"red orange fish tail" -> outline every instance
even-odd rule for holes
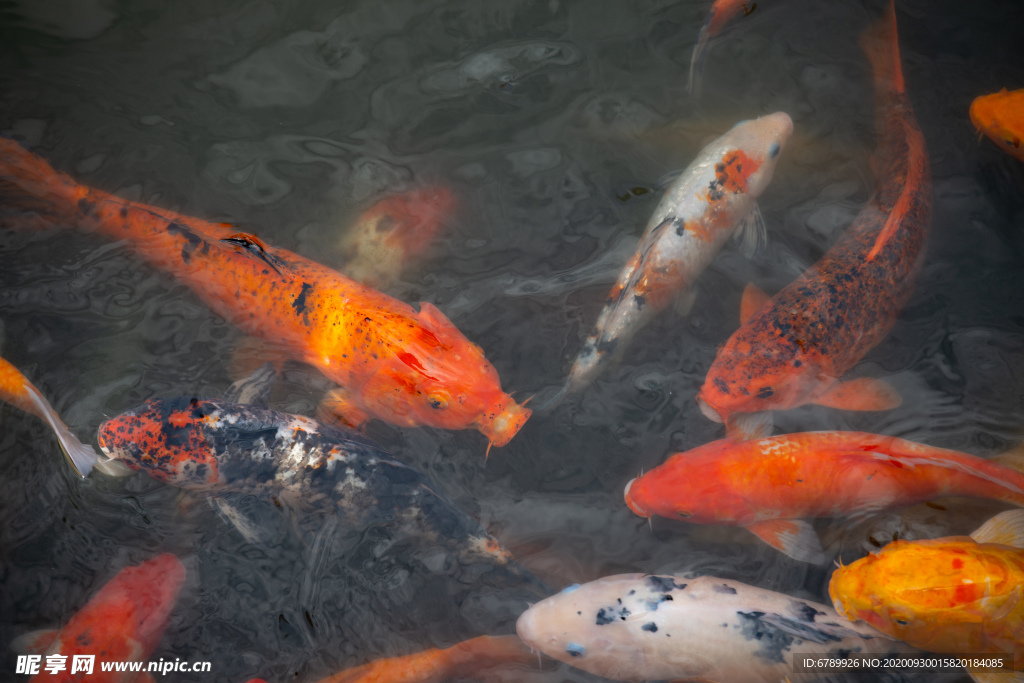
[[[4,216],[5,221],[21,227],[45,227],[62,218],[70,218],[73,214],[75,203],[89,191],[66,175],[55,170],[42,158],[27,150],[13,140],[0,138],[0,203],[23,214],[27,212],[36,214],[35,220],[23,215],[15,217]]]
[[[883,16],[862,34],[860,43],[873,68],[876,91],[880,94],[884,91],[904,93],[905,87],[901,64],[894,6],[894,1],[890,0],[889,5]]]

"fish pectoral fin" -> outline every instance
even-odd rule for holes
[[[340,387],[326,393],[318,408],[316,418],[326,424],[341,425],[345,427],[357,429],[361,428],[370,418],[369,414],[357,405],[351,393],[346,389]]]
[[[743,441],[764,438],[770,436],[773,430],[773,411],[762,411],[757,413],[742,413],[731,416],[726,422],[726,436],[737,441]]]
[[[780,630],[802,640],[819,644],[824,644],[830,642],[838,642],[846,638],[862,638],[863,634],[849,628],[834,624],[815,622],[809,622],[775,613],[767,613],[762,616],[761,620],[774,626]]]
[[[455,325],[434,305],[428,302],[419,302],[420,309],[418,315],[418,319],[422,322],[433,327],[435,331],[439,331],[447,333],[456,333],[459,337],[461,334]]]
[[[758,204],[755,202],[749,214],[741,221],[734,238],[738,241],[741,252],[751,259],[764,249],[767,244],[767,228]]]
[[[59,630],[55,629],[45,629],[28,632],[12,640],[9,646],[10,650],[16,654],[42,654],[47,652],[59,634]]]
[[[985,623],[993,623],[1001,621],[1012,613],[1021,602],[1022,585],[1017,585],[1009,594],[999,597],[986,597],[981,600],[981,608],[984,614],[986,615],[984,619]]]
[[[688,288],[675,297],[674,308],[676,314],[683,316],[687,316],[691,310],[695,302],[698,293],[693,288]]]
[[[269,540],[256,523],[247,516],[236,506],[222,497],[213,497],[209,499],[212,505],[219,514],[223,518],[236,529],[246,542],[253,544],[266,544]]]
[[[126,477],[134,475],[137,471],[132,469],[122,461],[117,459],[101,459],[97,460],[93,470],[111,477]]]
[[[977,543],[996,543],[1024,549],[1024,509],[1015,509],[998,514],[987,521],[970,535]]]
[[[752,283],[748,283],[744,290],[741,301],[740,316],[740,324],[744,324],[759,311],[763,308],[766,303],[770,300],[770,296],[758,287]]]
[[[273,362],[269,361],[258,368],[250,375],[234,382],[226,391],[223,397],[224,401],[229,403],[246,404],[267,407],[277,374]]]
[[[872,411],[891,410],[901,405],[902,399],[896,390],[889,384],[881,380],[870,378],[860,378],[843,382],[837,382],[822,395],[816,398],[813,402],[819,405],[846,410],[863,411]]]
[[[812,526],[807,521],[796,519],[770,520],[755,523],[745,527],[768,544],[794,559],[814,564],[823,564],[827,561],[819,539]]]

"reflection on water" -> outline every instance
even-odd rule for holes
[[[625,359],[580,395],[532,418],[508,446],[485,456],[480,434],[370,424],[369,436],[434,480],[438,491],[477,518],[550,587],[635,571],[711,574],[824,602],[829,569],[792,562],[742,530],[637,518],[622,503],[623,485],[667,456],[723,436],[693,401],[717,349],[737,326],[740,295],[748,280],[773,293],[797,276],[835,241],[874,189],[872,83],[856,38],[881,5],[867,0],[767,2],[728,29],[708,54],[701,100],[685,96],[688,61],[709,2],[268,2],[245,0],[149,4],[21,0],[0,6],[0,129],[90,185],[191,215],[242,226],[274,244],[340,268],[340,234],[360,213],[386,194],[432,185],[449,186],[460,207],[446,234],[391,292],[406,301],[431,301],[488,354],[507,389],[522,397],[559,386],[657,201],[667,176],[738,120],[786,110],[796,129],[761,204],[769,228],[769,246],[753,261],[728,245],[702,276],[688,316],[668,310],[637,335]],[[0,434],[0,645],[26,630],[59,626],[120,568],[168,551],[183,557],[190,575],[156,657],[211,660],[216,680],[313,680],[345,667],[487,633],[509,633],[525,602],[513,591],[459,583],[423,548],[380,527],[300,529],[288,513],[251,497],[234,501],[264,532],[257,543],[246,542],[207,499],[142,477],[74,479],[45,424],[4,406]],[[810,406],[775,416],[777,432],[856,428],[988,456],[1020,440],[1024,395],[1023,300],[1024,167],[987,141],[978,144],[966,112],[976,94],[1024,85],[1016,31],[1024,16],[1013,3],[907,0],[898,4],[904,71],[933,164],[934,215],[927,259],[913,296],[890,334],[853,372],[890,381],[904,397],[902,407],[884,414],[843,412]],[[75,432],[89,441],[100,422],[151,397],[223,394],[241,333],[214,315],[186,287],[140,262],[127,246],[60,227],[32,232],[0,228],[0,313],[3,355],[30,377]],[[1000,506],[952,501],[862,519],[815,522],[826,549],[851,560],[889,539],[968,533]],[[273,408],[310,415],[328,386],[310,369],[288,368],[274,390]],[[548,678],[591,678],[564,667]],[[5,650],[0,669],[13,672],[14,657]],[[210,680],[207,674],[177,674],[177,680]]]

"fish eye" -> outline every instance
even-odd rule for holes
[[[433,409],[440,410],[446,409],[448,406],[450,398],[447,392],[440,390],[436,390],[427,395],[427,402]]]
[[[769,157],[773,159],[779,155],[781,151],[781,146],[777,143],[773,143],[769,149]]]
[[[677,515],[682,518],[687,518],[692,516],[692,514],[688,512],[684,511],[677,511]]]
[[[580,657],[585,655],[585,648],[579,644],[574,642],[570,642],[566,648],[566,652],[573,657]]]

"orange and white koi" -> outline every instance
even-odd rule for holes
[[[1001,679],[970,671],[978,682],[989,680],[1024,681],[1024,511],[1012,510],[993,517],[968,537],[953,537],[916,541],[894,541],[877,552],[835,570],[829,584],[829,594],[838,612],[853,621],[861,620],[883,632],[929,652],[944,653],[1011,654],[1016,674],[1003,673]]]
[[[71,432],[39,390],[15,367],[5,359],[0,358],[0,399],[47,422],[55,434],[61,449],[76,474],[81,477],[87,477],[99,458],[91,446],[84,444]]]
[[[103,671],[101,662],[145,662],[160,642],[186,576],[185,568],[174,554],[162,554],[139,565],[124,568],[106,584],[58,631],[43,631],[26,634],[16,640],[14,648],[32,652],[64,656],[66,668],[55,673],[42,671],[30,679],[30,683],[86,681],[90,683],[153,683],[149,673],[133,671]],[[74,655],[94,655],[92,672],[79,671],[72,673]]]
[[[928,154],[904,86],[898,48],[894,10],[891,3],[884,19],[863,37],[862,45],[874,68],[880,143],[877,155],[881,172],[874,197],[864,206],[844,235],[820,260],[772,298],[749,286],[742,305],[742,324],[719,351],[697,396],[701,410],[711,420],[729,423],[736,415],[769,410],[784,410],[811,403],[852,410],[884,410],[900,405],[899,395],[883,381],[865,379],[842,382],[838,379],[886,336],[911,293],[922,262],[931,214],[931,185]]]
[[[432,240],[450,218],[456,204],[454,196],[449,188],[442,186],[432,186],[385,197],[361,214],[353,226],[347,230],[340,243],[341,252],[345,260],[344,270],[348,277],[377,289],[387,290],[396,282],[409,264],[422,255]]]
[[[587,339],[572,368],[566,390],[575,391],[597,376],[611,358],[622,351],[631,336],[671,302],[690,287],[725,242],[739,229],[746,243],[753,248],[763,241],[764,226],[755,201],[769,185],[782,150],[794,130],[792,121],[786,113],[778,112],[753,120],[740,122],[705,148],[669,188],[650,219],[637,251],[621,272],[607,299],[594,330]]]
[[[1024,161],[1024,89],[1007,92],[1005,88],[998,92],[978,97],[972,102],[969,112],[970,117],[977,130],[987,136],[1002,149],[1020,161]]]
[[[798,560],[820,563],[826,560],[819,540],[806,518],[863,515],[887,508],[903,506],[948,496],[969,496],[993,499],[1024,507],[1024,474],[996,462],[955,451],[933,447],[892,437],[856,432],[810,432],[743,441],[725,438],[670,457],[660,466],[627,483],[624,500],[634,513],[648,518],[654,515],[701,524],[741,525],[772,546]]]
[[[290,357],[313,365],[343,388],[335,396],[335,408],[349,425],[359,425],[374,417],[402,426],[427,425],[449,429],[478,428],[493,445],[506,445],[532,413],[502,391],[498,375],[479,347],[469,341],[434,305],[423,302],[419,310],[302,256],[267,245],[258,238],[232,228],[133,202],[82,185],[10,140],[0,139],[0,191],[10,204],[36,211],[32,224],[64,222],[95,230],[115,239],[127,239],[139,256],[185,281],[212,310],[246,331],[281,347]]]
[[[517,620],[517,633],[526,644],[553,658],[602,677],[621,681],[678,680],[722,683],[775,682],[792,677],[797,653],[842,659],[851,653],[893,653],[910,649],[867,626],[848,623],[830,607],[737,582],[708,576],[690,578],[668,575],[626,574],[602,578],[582,585],[575,584],[527,609]]]

